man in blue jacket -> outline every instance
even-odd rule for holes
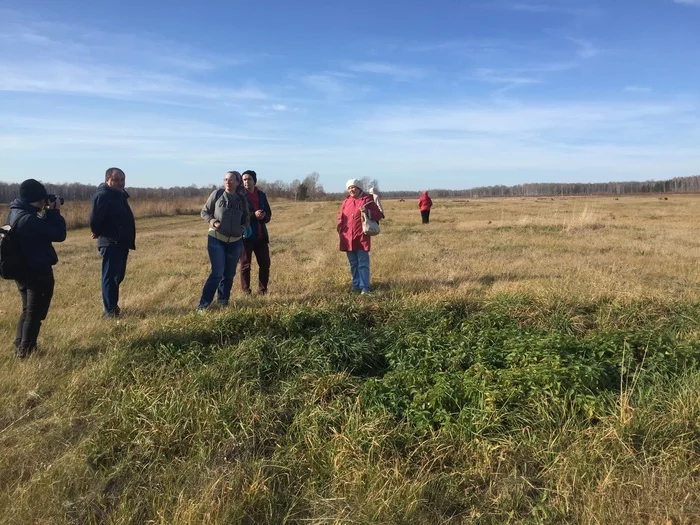
[[[54,290],[54,278],[52,266],[57,263],[58,258],[51,242],[63,242],[66,237],[66,223],[60,212],[61,204],[58,198],[49,201],[45,187],[38,181],[29,178],[20,184],[20,197],[12,201],[7,221],[12,227],[12,236],[16,241],[20,259],[24,265],[24,270],[16,282],[22,300],[22,311],[16,329],[16,337],[14,343],[16,354],[19,358],[26,358],[35,350],[42,321],[46,319]]]
[[[125,174],[121,169],[112,167],[106,170],[105,177],[105,182],[99,185],[93,199],[89,222],[93,238],[98,239],[97,248],[102,257],[102,294],[105,317],[114,318],[120,316],[119,299],[119,287],[125,276],[127,262],[129,250],[135,250],[135,239],[136,233],[134,216],[128,202],[129,194],[124,190],[125,184]]]
[[[250,215],[250,226],[243,239],[243,249],[240,256],[241,270],[241,285],[244,293],[251,294],[250,284],[252,256],[254,252],[259,267],[258,294],[263,295],[267,293],[270,269],[269,238],[266,224],[271,220],[271,210],[265,193],[257,188],[257,173],[252,170],[247,170],[242,175],[242,181],[245,189]]]

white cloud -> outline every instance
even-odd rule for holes
[[[475,69],[475,78],[486,82],[507,84],[518,85],[522,85],[539,83],[541,81],[528,76],[520,75],[520,70],[508,70],[510,69],[499,70],[484,68]]]
[[[700,0],[674,0],[675,3],[683,4],[685,5],[700,6]]]
[[[530,76],[521,75],[517,70],[505,70],[499,71],[492,69],[481,68],[474,71],[476,80],[485,82],[503,85],[493,94],[502,94],[505,92],[521,86],[537,84],[541,81]]]
[[[33,93],[74,94],[110,98],[148,100],[152,102],[166,102],[180,98],[205,99],[227,102],[234,100],[262,100],[268,98],[267,94],[255,87],[235,89],[204,84],[173,75],[96,65],[69,63],[61,61],[37,61],[30,63],[0,64],[0,91],[7,91]]]
[[[493,94],[499,94],[511,89],[536,84],[542,84],[551,80],[551,74],[567,71],[580,67],[584,61],[599,55],[603,51],[590,40],[548,33],[548,40],[544,42],[537,40],[522,41],[485,39],[481,40],[453,40],[406,44],[404,48],[410,52],[449,52],[467,57],[469,64],[474,66],[465,78],[474,80],[501,85]],[[576,47],[572,53],[571,45],[563,45],[569,42],[574,43]]]
[[[87,117],[30,117],[14,115],[2,115],[3,127],[12,130],[3,132],[0,127],[0,150],[62,149],[67,146],[89,149],[96,147],[102,147],[112,149],[126,148],[133,152],[159,157],[165,155],[178,155],[192,148],[198,148],[206,144],[246,143],[266,144],[285,140],[276,135],[268,135],[235,126],[228,127],[210,124],[195,120],[159,117],[145,117],[138,115],[123,115],[111,114],[108,119],[110,124],[106,126],[98,119]]]
[[[460,56],[475,58],[493,57],[511,54],[515,52],[522,52],[524,46],[527,47],[527,44],[509,39],[487,38],[475,39],[458,39],[427,41],[423,40],[419,42],[413,41],[396,46],[404,51],[412,53],[431,53],[436,52],[441,54],[448,52]]]
[[[301,76],[299,79],[301,83],[311,88],[320,93],[330,100],[350,100],[358,98],[365,94],[369,89],[365,86],[357,84],[355,75],[346,72],[330,71],[324,71]]]
[[[544,83],[543,76],[548,73],[552,73],[564,71],[577,67],[576,62],[561,63],[538,64],[534,64],[527,66],[507,68],[478,68],[473,71],[473,77],[475,80],[502,85],[494,94],[500,94],[518,87]]]
[[[184,45],[166,40],[111,31],[107,39],[104,34],[82,28],[28,19],[24,16],[8,10],[0,10],[2,17],[0,27],[0,91],[86,95],[98,97],[143,100],[168,103],[182,103],[184,99],[219,101],[224,103],[234,100],[261,100],[269,97],[263,90],[253,85],[232,88],[224,84],[206,83],[196,80],[195,76],[203,72],[230,68],[244,63],[246,59],[219,56],[197,52]]]
[[[636,104],[612,102],[608,103],[568,103],[535,105],[466,103],[428,108],[398,107],[387,107],[365,117],[359,125],[364,129],[370,129],[383,133],[429,133],[442,132],[545,137],[549,136],[574,137],[577,142],[582,136],[596,137],[595,132],[610,131],[615,135],[630,136],[627,131],[647,127],[664,128],[674,118],[681,119],[698,110],[694,105],[678,103],[658,103]]]
[[[588,16],[596,14],[600,11],[595,6],[586,6],[579,4],[575,1],[565,0],[552,0],[546,2],[518,1],[505,0],[492,2],[488,6],[494,8],[533,13],[534,14],[563,14],[575,16]]]
[[[322,174],[324,186],[332,190],[334,179],[346,180],[357,167],[347,159],[361,159],[368,174],[376,174],[386,189],[405,189],[424,184],[424,173],[443,174],[433,186],[460,188],[482,185],[485,173],[497,173],[497,183],[517,183],[526,180],[590,180],[594,175],[607,180],[658,178],[691,174],[700,161],[700,153],[695,146],[700,139],[700,120],[683,121],[687,115],[697,115],[697,107],[689,103],[667,102],[635,104],[612,101],[604,103],[501,104],[451,101],[426,107],[422,104],[400,107],[364,108],[353,116],[325,125],[305,125],[305,116],[289,122],[289,129],[255,119],[247,126],[212,124],[196,119],[159,118],[113,113],[106,127],[92,114],[69,117],[59,115],[30,118],[23,115],[0,115],[0,165],[5,172],[10,158],[22,156],[27,167],[29,152],[42,150],[42,162],[80,157],[81,167],[102,162],[104,158],[118,158],[139,168],[139,186],[203,184],[215,180],[202,175],[228,166],[232,160],[253,167],[268,180],[289,180],[314,170]],[[179,174],[177,180],[172,178],[173,170],[159,173],[158,163],[170,163]],[[305,133],[289,132],[301,128]]]
[[[628,85],[623,88],[624,93],[625,92],[630,93],[638,93],[643,94],[652,92],[652,89],[650,87],[634,85]]]
[[[592,58],[600,54],[601,50],[588,40],[582,39],[572,38],[568,39],[578,46],[577,54],[579,58],[583,59],[587,59]]]
[[[234,53],[218,54],[196,50],[182,42],[149,35],[132,34],[111,30],[107,32],[81,26],[76,26],[28,18],[20,13],[0,9],[0,42],[6,58],[17,58],[38,56],[45,59],[70,60],[78,62],[108,62],[112,65],[137,63],[142,68],[153,71],[179,71],[184,74],[208,71],[235,66],[249,62],[253,57],[238,56]]]
[[[409,80],[420,79],[425,75],[425,71],[420,68],[380,62],[351,62],[344,67],[350,71],[361,73],[369,73],[388,76],[400,80]]]
[[[307,75],[302,78],[302,81],[308,85],[328,95],[335,96],[339,96],[345,94],[347,90],[346,86],[339,77],[339,74],[329,74],[317,73]]]

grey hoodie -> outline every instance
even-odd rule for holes
[[[210,224],[210,234],[213,233],[216,238],[228,242],[234,241],[242,237],[250,222],[250,217],[246,199],[238,194],[230,194],[222,190],[216,190],[210,194],[201,212],[201,217]],[[221,221],[218,229],[214,227],[214,221]],[[216,197],[220,192],[220,197]]]

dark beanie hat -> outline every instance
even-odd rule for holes
[[[257,184],[257,175],[255,171],[251,170],[245,170],[242,175],[246,175],[246,174],[250,175],[253,179],[255,184]]]
[[[20,198],[21,198],[29,202],[34,202],[46,199],[47,195],[47,192],[43,184],[34,179],[28,179],[21,183],[20,188]]]

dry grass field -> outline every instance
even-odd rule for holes
[[[438,201],[429,226],[421,225],[414,202],[387,201],[387,218],[383,223],[383,233],[374,240],[372,255],[372,282],[379,292],[422,302],[458,298],[485,298],[504,293],[523,293],[540,299],[591,300],[602,298],[618,301],[644,299],[700,301],[700,240],[696,234],[700,225],[699,196],[675,195],[666,200],[655,197],[595,197],[460,200]],[[271,301],[321,300],[345,291],[348,270],[344,254],[338,252],[335,224],[338,202],[298,203],[283,201],[275,203],[271,250],[273,256]],[[206,251],[206,225],[194,214],[140,220],[138,248],[130,260],[129,277],[124,285],[124,304],[158,316],[159,307],[192,309],[208,271]],[[91,292],[94,305],[99,304],[99,259],[87,230],[74,229],[63,244],[57,245],[61,261],[57,269],[57,300],[69,296],[76,302],[86,302]],[[142,211],[135,202],[135,214],[156,216],[200,208],[193,201],[184,203],[149,203]],[[85,203],[75,203],[82,213],[74,214],[70,203],[64,207],[69,223],[76,224],[89,212]],[[81,317],[96,309],[87,307],[74,312]]]
[[[200,208],[195,202],[137,208],[138,222],[137,249],[130,258],[120,302],[124,316],[117,322],[102,319],[98,252],[80,217],[88,211],[85,203],[66,203],[74,227],[57,247],[56,290],[37,354],[22,362],[11,356],[19,299],[13,282],[0,281],[0,515],[4,523],[503,523],[700,523],[700,354],[700,195],[451,200],[435,199],[430,225],[421,225],[416,202],[384,201],[386,219],[371,251],[371,296],[350,295],[347,259],[337,248],[335,221],[340,202],[272,202],[270,294],[244,298],[236,276],[230,308],[193,314],[208,270],[205,223],[196,215],[169,215]]]

